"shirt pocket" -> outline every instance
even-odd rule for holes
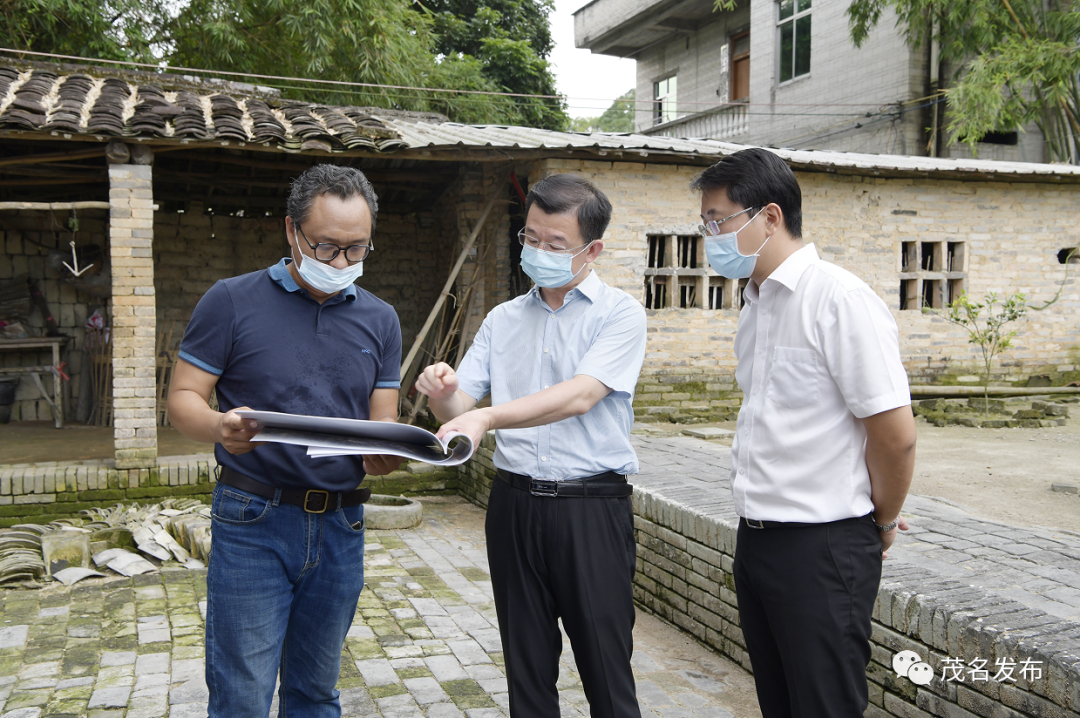
[[[790,409],[796,409],[816,403],[820,397],[820,385],[818,359],[817,353],[812,350],[783,347],[776,347],[767,390],[767,397],[781,406]]]

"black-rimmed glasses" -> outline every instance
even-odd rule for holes
[[[347,261],[354,264],[362,261],[367,258],[374,247],[370,244],[354,244],[344,248],[334,244],[321,242],[313,245],[305,235],[299,223],[295,227],[300,235],[314,252],[314,256],[318,261],[326,263],[335,259],[339,253],[344,252]]]

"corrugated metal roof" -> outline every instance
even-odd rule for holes
[[[449,123],[414,122],[379,118],[387,125],[397,130],[405,142],[413,149],[450,150],[454,148],[529,149],[619,151],[645,155],[657,153],[718,158],[744,149],[748,146],[705,139],[681,139],[637,134],[569,133],[510,126],[473,126]],[[809,150],[770,149],[796,168],[823,171],[847,170],[857,173],[875,174],[879,173],[987,175],[1010,175],[1029,178],[1035,177],[1080,182],[1080,166],[971,159],[954,159]]]

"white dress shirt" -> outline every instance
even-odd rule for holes
[[[873,510],[870,481],[865,459],[866,433],[862,418],[910,404],[909,382],[900,358],[897,324],[883,301],[863,281],[847,271],[820,259],[812,243],[792,254],[758,287],[752,280],[747,286],[734,347],[738,361],[736,379],[744,395],[732,449],[733,464],[731,482],[737,514],[750,520],[819,523],[866,515]]]
[[[487,315],[457,373],[462,391],[479,401],[490,392],[495,406],[538,392],[579,375],[592,376],[612,390],[586,413],[543,426],[496,430],[495,467],[536,478],[575,479],[611,471],[623,474],[638,473],[638,459],[629,439],[633,420],[632,399],[646,350],[646,314],[640,302],[624,291],[608,286],[592,271],[577,287],[567,293],[559,310],[546,305],[538,288],[496,307]]]

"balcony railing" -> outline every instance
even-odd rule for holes
[[[735,138],[748,132],[747,103],[731,103],[640,130],[642,134],[679,138],[700,138],[716,140],[726,140]]]

